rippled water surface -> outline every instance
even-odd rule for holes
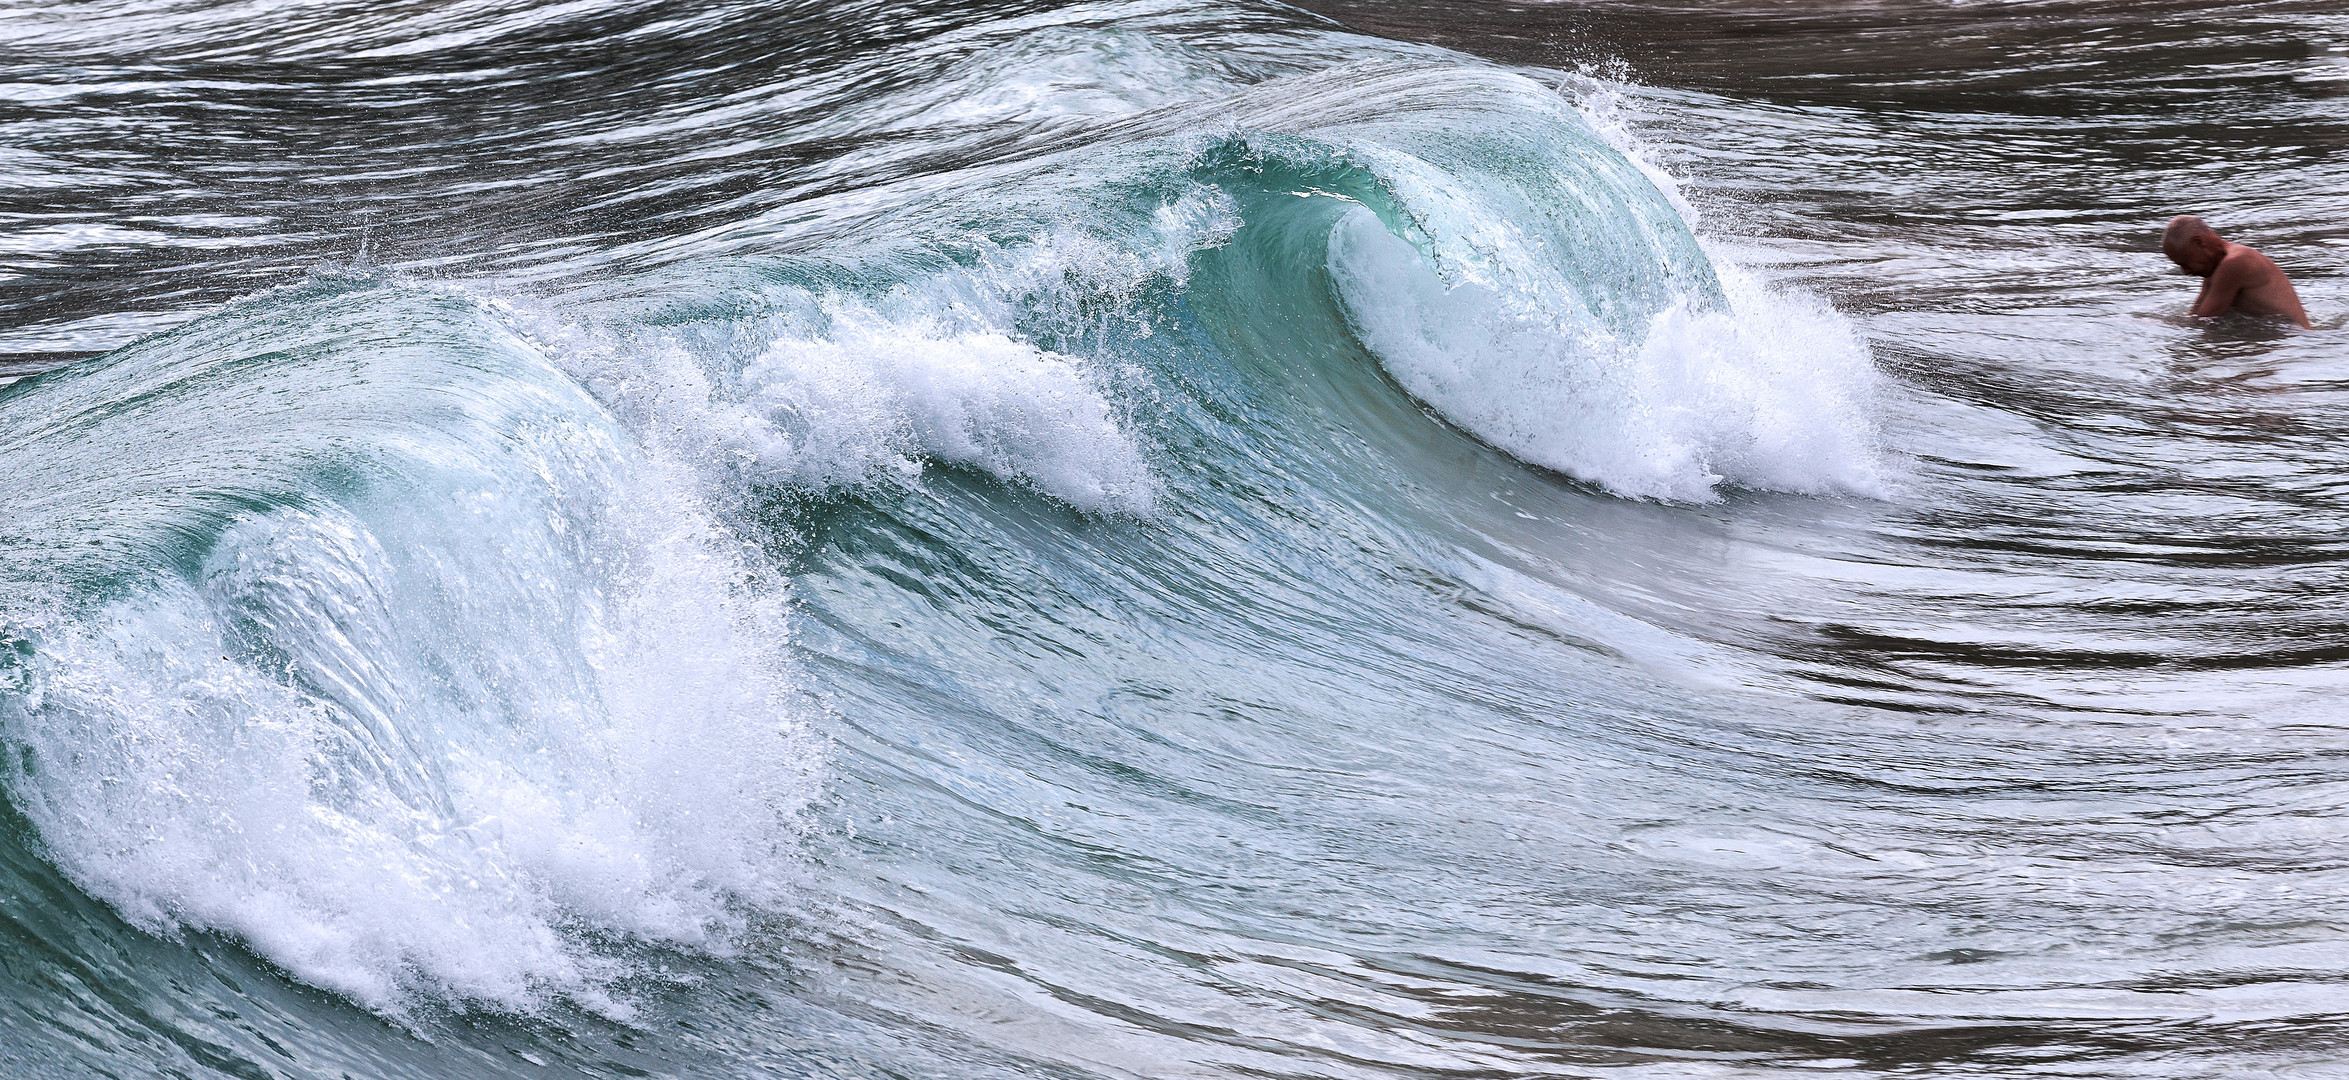
[[[34,1077],[1582,1076],[2349,1076],[2349,482],[2349,18],[2333,3],[1089,4],[155,2],[20,4],[0,17],[0,733],[0,1075]],[[2156,250],[2160,223],[2192,211],[2290,271],[2317,328],[2184,318],[2194,289]]]

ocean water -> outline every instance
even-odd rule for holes
[[[2349,169],[2349,15],[2321,2],[1373,3],[782,4],[507,0],[32,0],[0,12],[0,646],[0,1078],[1049,1077],[2349,1077]],[[2194,211],[2290,270],[2318,328],[2182,318],[2194,289],[2156,251],[2160,223]]]

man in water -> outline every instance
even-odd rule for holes
[[[2297,294],[2284,272],[2271,259],[2251,247],[2225,241],[2199,217],[2188,215],[2173,218],[2163,231],[2163,252],[2183,269],[2206,280],[2190,312],[2194,317],[2215,317],[2235,309],[2253,315],[2286,316],[2305,329],[2311,326]]]

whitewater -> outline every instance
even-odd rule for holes
[[[2146,1076],[2335,1075],[2349,1016],[2349,729],[2344,728],[2342,348],[2344,17],[2311,3],[1664,8],[1126,2],[819,6],[486,0],[448,5],[106,0],[0,14],[0,862],[0,1077],[636,1076]],[[2319,328],[2194,323],[2147,237],[2174,204],[2284,256]]]

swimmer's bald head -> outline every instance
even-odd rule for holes
[[[2172,219],[2164,229],[2162,243],[2164,254],[2190,273],[2207,277],[2227,255],[2227,244],[2203,219],[2193,215],[2181,215]]]

